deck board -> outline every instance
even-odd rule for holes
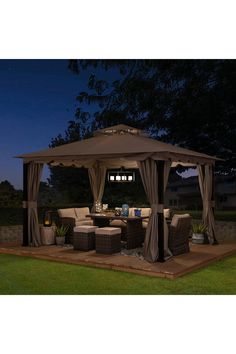
[[[11,254],[20,256],[24,256],[47,260],[95,267],[122,271],[151,276],[162,277],[174,279],[201,268],[205,267],[211,263],[231,255],[236,254],[236,243],[212,246],[210,245],[190,245],[190,252],[186,254],[175,256],[163,263],[149,263],[136,257],[127,255],[104,255],[98,254],[94,251],[84,252],[74,251],[72,247],[44,246],[38,248],[28,247],[21,247],[20,245],[0,244],[0,253],[5,254]]]

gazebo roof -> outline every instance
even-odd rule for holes
[[[17,157],[22,158],[27,162],[31,161],[49,163],[53,165],[63,164],[66,165],[72,164],[79,166],[89,164],[93,161],[98,160],[109,165],[109,162],[116,160],[121,161],[126,161],[127,166],[132,164],[128,163],[149,157],[159,160],[170,160],[176,164],[180,163],[193,165],[207,163],[212,164],[218,158],[169,144],[147,137],[141,130],[125,125],[117,125],[99,130],[94,133],[94,137],[66,144],[56,147],[17,156]]]

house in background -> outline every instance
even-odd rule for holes
[[[165,197],[165,205],[173,209],[182,209],[197,210],[202,208],[202,204],[198,180],[198,176],[193,176],[188,178],[181,178],[178,180],[173,182],[169,182],[166,190]],[[216,209],[223,210],[232,210],[236,208],[236,178],[231,176],[215,176],[215,193]]]

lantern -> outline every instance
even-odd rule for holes
[[[122,207],[121,215],[125,217],[128,217],[129,215],[129,205],[127,204],[123,204]]]
[[[108,174],[108,181],[110,182],[123,183],[134,182],[135,180],[135,172],[131,171],[127,171],[123,169],[116,171],[109,171]]]
[[[46,211],[44,215],[43,225],[46,227],[48,227],[52,226],[52,215],[51,213],[53,212],[49,211]]]

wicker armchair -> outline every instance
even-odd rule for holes
[[[188,214],[179,215],[175,214],[172,219],[169,230],[169,238],[168,245],[169,243],[169,248],[174,256],[177,255],[189,252],[189,239],[191,227],[191,223],[192,219],[190,215]]]

